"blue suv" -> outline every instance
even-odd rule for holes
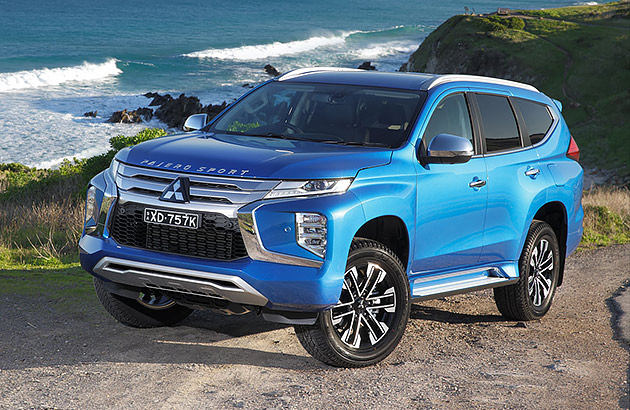
[[[582,169],[578,163],[579,151],[561,114],[562,105],[528,85],[504,80],[472,76],[374,72],[333,68],[298,69],[269,81],[247,93],[209,123],[206,113],[192,116],[184,124],[188,133],[161,137],[120,151],[107,170],[93,178],[88,189],[84,231],[80,241],[81,265],[93,276],[97,295],[107,311],[120,322],[137,328],[176,324],[196,309],[214,309],[230,314],[257,313],[267,320],[294,325],[299,342],[316,358],[333,366],[357,367],[373,364],[387,357],[399,343],[407,323],[411,302],[493,287],[497,307],[504,317],[515,320],[539,319],[549,310],[556,288],[562,284],[565,258],[576,249],[582,234]]]

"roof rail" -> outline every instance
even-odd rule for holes
[[[468,75],[453,74],[451,75],[445,75],[437,76],[426,81],[422,85],[422,90],[428,90],[439,85],[446,83],[458,81],[480,82],[515,87],[532,91],[539,92],[539,90],[530,85],[513,81],[482,76]]]
[[[302,75],[320,72],[329,72],[362,71],[366,71],[364,70],[354,69],[350,68],[328,67],[311,67],[307,68],[294,69],[276,78],[279,81],[287,80],[298,77]]]

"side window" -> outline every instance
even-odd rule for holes
[[[473,143],[473,136],[470,117],[465,97],[463,93],[456,93],[448,96],[441,100],[433,112],[423,136],[427,147],[432,138],[439,134],[449,134],[465,138]]]
[[[515,117],[507,97],[483,94],[477,94],[476,99],[479,107],[487,152],[492,152],[508,150],[521,147],[522,145]]]
[[[549,130],[553,122],[553,119],[546,105],[531,101],[518,98],[514,98],[513,101],[518,107],[522,116],[532,145],[541,141]]]

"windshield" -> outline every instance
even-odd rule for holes
[[[278,82],[274,81],[256,90],[243,99],[213,124],[209,131],[220,133],[241,134],[277,138],[305,140],[336,144],[378,146],[394,148],[400,146],[407,138],[421,104],[425,96],[424,92],[371,87],[328,84],[313,84]]]

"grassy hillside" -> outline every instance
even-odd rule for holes
[[[440,73],[461,73],[492,76],[530,83],[551,97],[560,100],[564,106],[563,113],[582,151],[582,160],[587,165],[616,170],[627,181],[630,176],[630,40],[630,2],[624,1],[594,6],[580,6],[554,9],[513,11],[510,16],[487,15],[483,16],[460,15],[452,17],[430,34],[410,59],[408,65],[408,71]]]

